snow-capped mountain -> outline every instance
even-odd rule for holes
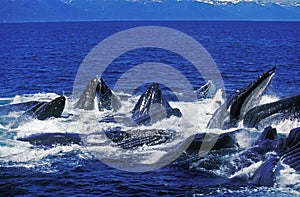
[[[27,21],[54,21],[77,20],[204,20],[293,20],[300,20],[300,0],[1,0],[0,17],[0,22]]]

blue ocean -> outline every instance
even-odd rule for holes
[[[132,166],[123,167],[135,169],[134,162],[150,165],[167,154],[165,149],[196,133],[207,132],[206,125],[216,109],[215,101],[222,98],[210,98],[194,102],[181,102],[172,94],[168,94],[168,87],[162,88],[171,105],[177,107],[193,121],[191,125],[180,122],[174,117],[164,120],[160,124],[179,133],[174,142],[149,147],[145,146],[125,151],[104,142],[100,135],[93,135],[113,126],[113,123],[98,123],[107,112],[91,111],[76,111],[72,108],[73,100],[72,93],[77,72],[85,58],[96,45],[105,39],[117,33],[131,28],[147,26],[168,27],[179,31],[200,42],[214,60],[223,79],[227,97],[236,90],[245,87],[265,71],[276,66],[276,73],[260,102],[267,103],[286,97],[299,94],[300,76],[300,22],[185,21],[104,21],[102,22],[51,22],[29,23],[0,23],[0,106],[4,105],[32,101],[49,101],[61,95],[66,96],[67,102],[62,118],[51,118],[43,121],[34,119],[21,123],[16,129],[10,127],[23,112],[14,112],[0,116],[0,196],[168,196],[300,196],[300,173],[286,166],[281,166],[282,170],[276,174],[276,184],[272,187],[257,187],[242,181],[233,181],[221,169],[208,172],[203,171],[196,161],[188,166],[183,162],[174,162],[160,168],[146,171],[139,169],[135,172],[112,167],[107,160],[120,158],[132,160]],[[163,49],[143,48],[127,52],[114,59],[103,74],[106,84],[113,89],[120,77],[136,65],[149,62],[160,62],[177,69],[187,78],[195,90],[205,84],[206,80],[194,70],[189,61],[178,55]],[[49,148],[35,147],[28,143],[19,141],[17,139],[35,134],[52,132],[90,134],[90,145],[59,145]],[[287,135],[292,128],[300,127],[300,121],[295,120],[278,120],[272,124],[281,136]],[[126,109],[131,109],[138,97],[145,89],[146,85],[137,88],[133,95],[122,92],[115,92],[125,98],[133,98],[122,101]],[[262,132],[263,128],[251,129],[252,139],[240,139],[245,146]],[[177,81],[170,81],[178,87],[175,91],[184,93],[185,87]],[[255,169],[249,168],[239,173],[251,173]],[[198,114],[191,114],[191,109],[198,108]],[[156,124],[142,127],[148,129],[155,128]],[[140,74],[134,78],[141,78]]]

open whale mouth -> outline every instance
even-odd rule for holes
[[[248,111],[255,106],[260,99],[262,95],[263,94],[270,83],[275,73],[275,67],[274,67],[264,73],[251,83],[245,88],[241,90],[234,102],[231,106],[230,112],[231,118],[232,119],[242,119],[247,111]]]
[[[220,108],[216,110],[216,111],[209,122],[206,128],[217,128],[224,129],[237,126],[237,123],[244,118],[245,114],[257,104],[263,94],[270,83],[275,73],[275,66],[261,75],[254,81],[252,82],[246,87],[235,91]]]

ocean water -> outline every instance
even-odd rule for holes
[[[149,147],[145,146],[134,150],[124,151],[109,144],[102,145],[101,131],[116,126],[111,123],[107,124],[97,122],[109,112],[92,111],[88,112],[73,109],[72,91],[77,72],[84,58],[97,44],[109,36],[129,28],[144,26],[162,26],[176,29],[192,37],[202,44],[215,61],[224,80],[226,95],[230,95],[235,90],[246,86],[263,72],[268,69],[276,66],[276,73],[261,102],[266,103],[288,96],[299,94],[300,76],[300,22],[254,22],[168,21],[132,22],[77,22],[0,24],[0,64],[1,72],[0,105],[36,100],[50,100],[60,95],[67,96],[67,103],[62,118],[45,120],[47,121],[32,120],[24,122],[16,129],[9,128],[22,111],[0,116],[0,195],[7,196],[23,195],[34,196],[40,195],[81,196],[113,196],[154,196],[158,195],[181,196],[230,196],[234,195],[245,196],[254,195],[275,196],[294,196],[300,193],[300,174],[285,166],[276,176],[276,183],[274,187],[254,187],[243,181],[233,181],[221,171],[207,173],[197,167],[197,162],[186,168],[175,164],[144,172],[130,172],[114,168],[104,162],[110,159],[119,159],[132,160],[133,166],[126,167],[136,169],[140,167],[134,163],[149,165],[168,154],[167,149],[174,146],[187,137],[197,132],[210,132],[205,128],[212,114],[217,107],[216,103],[221,97],[195,102],[177,102],[177,98],[170,94],[165,93],[171,105],[179,108],[185,117],[189,119],[188,123],[175,117],[160,122],[143,129],[151,129],[160,127],[176,130],[177,136],[171,143]],[[135,65],[147,62],[161,62],[178,69],[188,78],[195,90],[205,83],[204,79],[195,72],[187,60],[171,52],[161,49],[145,48],[128,52],[115,59],[103,74],[106,82],[112,89],[121,75]],[[56,146],[50,149],[36,148],[27,143],[15,140],[35,133],[70,132],[90,135],[87,144],[97,144],[88,146],[71,145],[65,146]],[[121,96],[131,98],[123,101],[122,113],[131,108],[147,85],[136,88],[135,95],[131,96],[123,92],[116,92]],[[297,120],[277,121],[272,124],[284,136],[293,128],[300,126]],[[247,146],[263,129],[251,129],[251,139],[240,139],[240,143]],[[178,93],[184,92],[184,86],[176,84]],[[192,112],[196,107],[198,115]]]

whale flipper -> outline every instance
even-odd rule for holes
[[[245,116],[244,121],[244,126],[249,127],[256,127],[262,120],[267,118],[275,114],[279,113],[283,114],[283,117],[287,117],[288,118],[293,116],[300,117],[300,95],[296,95],[291,97],[285,98],[278,101],[258,106],[255,107],[248,111]]]
[[[268,86],[275,72],[275,67],[264,73],[251,83],[245,88],[238,90],[231,95],[224,104],[219,107],[216,111],[210,120],[207,126],[209,128],[221,128],[219,129],[225,128],[225,129],[236,126],[237,123],[243,118],[247,111],[251,109],[259,99]]]
[[[174,116],[181,117],[182,115],[179,109],[171,107],[168,102],[163,96],[158,83],[152,83],[142,95],[139,99],[137,103],[132,111],[132,119],[138,124],[147,124],[156,122],[165,118],[168,118],[174,115]]]

